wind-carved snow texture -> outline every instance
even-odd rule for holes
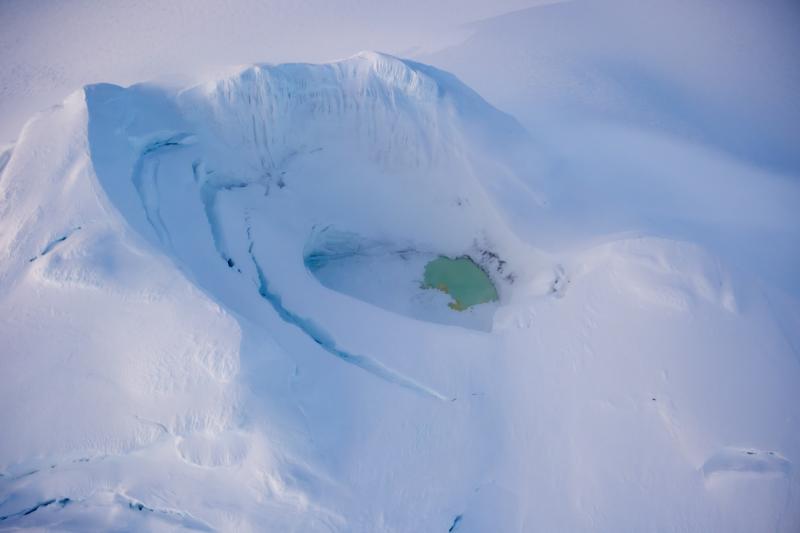
[[[726,448],[717,452],[707,459],[702,468],[703,476],[710,478],[717,474],[730,473],[761,475],[779,475],[790,476],[792,472],[792,465],[788,460],[776,452],[747,448]]]
[[[707,482],[712,483],[728,476],[752,477],[754,481],[759,479],[768,480],[775,477],[784,478],[791,484],[793,473],[793,466],[790,461],[775,451],[750,448],[727,447],[719,450],[708,458],[701,468],[702,473]],[[791,512],[792,492],[790,484],[785,497],[785,502],[779,514],[775,530],[780,531],[788,513]]]

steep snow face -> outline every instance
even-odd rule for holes
[[[794,466],[800,453],[800,435],[789,421],[800,418],[797,303],[781,292],[734,270],[697,244],[639,234],[574,239],[561,250],[545,232],[559,225],[557,186],[535,188],[527,155],[536,151],[521,128],[447,73],[385,55],[364,53],[334,64],[255,65],[218,81],[177,91],[155,85],[89,87],[29,123],[17,144],[0,155],[0,251],[0,338],[6,340],[0,365],[3,427],[19,428],[0,441],[0,526],[22,527],[309,531],[615,531],[691,527],[706,530],[797,529],[800,492]],[[437,255],[468,255],[489,273],[500,299],[459,313],[420,288],[425,261]]]
[[[470,90],[443,73],[378,54],[363,53],[349,60],[323,66],[299,65],[248,68],[240,75],[182,93],[179,98],[180,107],[202,137],[204,175],[200,178],[211,186],[226,185],[232,180],[264,186],[268,192],[290,184],[302,190],[307,203],[315,195],[322,200],[317,208],[329,216],[332,209],[380,231],[406,231],[409,224],[427,225],[428,234],[443,229],[450,240],[457,225],[466,228],[461,234],[473,236],[479,227],[485,227],[496,211],[483,197],[480,180],[491,181],[501,167],[485,168],[478,165],[488,148],[484,139],[494,136],[501,142],[523,142],[525,134],[515,121],[490,107]],[[439,225],[447,211],[458,212],[457,206],[469,213],[443,228]],[[351,176],[340,180],[337,175],[345,167]],[[407,209],[414,206],[414,220],[409,220]],[[479,125],[471,127],[476,115]]]
[[[184,108],[194,104],[206,111],[195,119],[216,127],[216,134],[229,145],[242,145],[253,152],[240,153],[250,159],[246,163],[268,172],[304,147],[309,150],[346,143],[352,147],[366,152],[365,157],[390,167],[430,166],[437,159],[452,157],[458,149],[459,131],[452,122],[456,111],[435,80],[409,67],[402,61],[371,53],[363,53],[350,60],[322,66],[310,65],[255,66],[247,69],[239,75],[183,93]]]

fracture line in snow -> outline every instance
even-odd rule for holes
[[[159,508],[150,507],[121,493],[114,493],[115,504],[126,506],[129,510],[151,514],[162,520],[179,526],[185,529],[199,531],[215,531],[210,525],[187,512],[175,509]],[[40,510],[58,504],[54,507],[62,509],[77,502],[69,497],[64,497],[59,499],[53,498],[41,501],[31,506],[7,515],[0,515],[0,522],[15,522]],[[83,500],[84,505],[91,503]]]
[[[30,507],[8,515],[4,515],[0,516],[0,522],[21,518],[32,514],[40,509],[44,508],[56,503],[62,508],[65,507],[73,501],[69,497],[58,499],[50,499],[42,501]]]
[[[442,401],[447,401],[451,399],[438,392],[396,371],[369,357],[350,353],[338,348],[333,338],[325,331],[309,319],[300,316],[287,309],[282,303],[281,296],[270,290],[268,282],[253,252],[254,244],[248,227],[249,246],[248,251],[257,273],[258,279],[258,290],[261,297],[271,304],[274,309],[284,321],[297,327],[323,349],[329,353],[348,363],[356,366],[386,381],[405,388]]]
[[[228,191],[245,188],[249,186],[248,182],[235,180],[228,183],[218,184],[213,184],[205,179],[201,174],[200,166],[201,162],[198,161],[193,164],[193,176],[200,190],[200,196],[206,218],[209,224],[213,243],[216,251],[231,268],[233,265],[233,261],[228,251],[221,225],[216,213],[216,204],[217,196],[220,191]]]
[[[458,527],[463,518],[463,515],[459,514],[454,519],[448,531],[450,533],[454,532]]]
[[[63,235],[49,242],[43,249],[40,254],[29,259],[29,262],[33,262],[40,257],[44,256],[49,253],[59,245],[68,239],[72,234],[81,229],[81,225],[73,228],[68,231]]]
[[[122,505],[126,505],[130,510],[140,512],[153,514],[165,521],[176,525],[184,529],[199,531],[216,531],[213,527],[204,521],[197,518],[191,514],[185,511],[175,509],[151,507],[122,493],[114,493],[115,502]]]
[[[145,167],[151,155],[168,148],[185,146],[194,138],[188,133],[179,133],[164,139],[152,142],[143,148],[135,164],[131,179],[140,199],[147,219],[160,241],[171,247],[171,239],[160,213],[160,206],[157,181],[158,173],[158,159],[153,162],[153,169],[149,172],[145,172]]]
[[[258,289],[260,296],[270,304],[284,321],[297,327],[323,349],[342,360],[359,367],[375,376],[405,388],[442,401],[447,401],[451,399],[432,389],[396,371],[369,357],[350,353],[338,348],[332,337],[325,331],[310,320],[300,316],[284,307],[280,295],[271,291],[265,275],[253,252],[254,243],[251,228],[248,223],[246,232],[249,245],[248,252],[256,270],[258,278]],[[216,213],[216,197],[220,190],[230,190],[247,187],[247,182],[233,180],[229,183],[213,185],[203,180],[199,161],[192,166],[194,178],[200,187],[201,199],[217,253],[232,267],[234,263],[227,250],[221,225]],[[141,176],[144,157],[163,147],[181,145],[180,141],[172,138],[168,141],[159,142],[157,147],[143,150],[134,176]],[[149,205],[144,194],[139,177],[137,188],[146,211]],[[153,221],[148,215],[148,219],[153,225]],[[159,233],[158,229],[154,224],[154,229]]]

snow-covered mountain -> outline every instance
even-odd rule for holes
[[[792,294],[732,265],[723,249],[642,229],[559,241],[562,218],[582,212],[571,185],[543,172],[553,166],[524,129],[451,75],[422,64],[367,51],[334,64],[252,65],[220,79],[179,89],[161,84],[91,85],[33,119],[0,158],[0,308],[2,437],[0,441],[0,527],[66,530],[378,531],[793,531],[800,526],[800,482],[793,467],[799,455],[800,308]],[[448,296],[420,287],[424,264],[439,255],[469,256],[489,274],[500,300],[460,312],[447,308]],[[739,218],[742,232],[761,232],[775,242],[797,232],[797,185],[778,180],[758,195],[763,215]],[[691,226],[703,207],[688,205],[680,212]],[[597,198],[611,198],[622,188],[596,191]],[[646,194],[629,192],[628,199],[655,201]]]

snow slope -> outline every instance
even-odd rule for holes
[[[461,41],[467,33],[462,24],[537,4],[537,0],[440,0],[433,2],[410,0],[400,3],[389,0],[338,0],[334,2],[323,0],[241,0],[220,2],[213,0],[117,0],[112,2],[43,0],[33,3],[23,0],[4,0],[0,5],[0,144],[14,140],[30,115],[58,102],[83,85],[101,82],[129,85],[143,80],[207,80],[230,67],[258,62],[326,61],[349,56],[365,48],[403,55],[433,51]]]
[[[30,122],[0,160],[0,336],[3,340],[0,459],[0,528],[292,531],[795,531],[800,525],[798,401],[800,308],[794,296],[704,243],[625,224],[570,236],[561,219],[582,211],[568,185],[540,173],[550,164],[522,127],[449,74],[426,65],[369,52],[330,64],[254,65],[207,83],[179,89],[157,84],[88,86]],[[425,257],[440,254],[473,256],[498,286],[501,301],[489,316],[439,319],[412,277]],[[777,180],[776,191],[761,192],[762,215],[737,219],[742,233],[764,231],[778,244],[797,232],[798,215],[786,207],[799,197],[797,184]],[[394,293],[385,295],[380,284],[350,287],[363,257],[375,261]],[[676,200],[684,219],[701,225],[720,213]],[[338,261],[336,276],[314,274],[313,261]],[[595,193],[612,199],[625,188],[612,183]],[[639,208],[651,217],[658,198]]]
[[[800,71],[796,58],[800,50],[796,29],[800,21],[800,6],[793,0],[745,0],[734,3],[723,0],[577,0],[530,7],[478,21],[468,26],[472,33],[461,42],[422,55],[417,58],[453,72],[496,105],[513,113],[534,131],[570,127],[572,133],[579,133],[581,122],[608,122],[659,131],[723,152],[738,159],[797,176],[800,170],[796,140],[800,134],[800,107],[795,96],[800,90]]]

